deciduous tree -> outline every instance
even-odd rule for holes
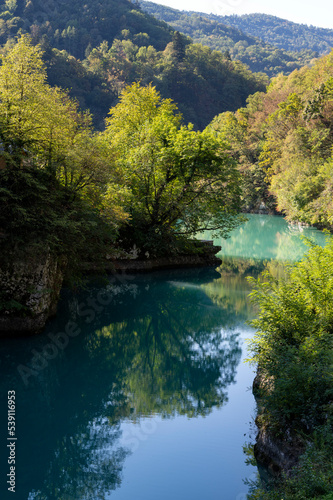
[[[153,86],[143,87],[135,83],[122,92],[119,104],[110,111],[106,129],[100,138],[107,146],[109,156],[114,159],[115,167],[120,183],[128,188],[127,209],[131,217],[129,228],[135,238],[139,238],[139,234],[149,236],[153,240],[159,237],[164,241],[167,235],[191,234],[203,229],[214,229],[225,235],[238,223],[237,215],[240,201],[239,175],[234,162],[227,153],[224,143],[211,132],[193,132],[191,125],[185,126],[181,124],[181,116],[170,99],[163,99]]]

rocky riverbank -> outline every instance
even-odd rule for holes
[[[298,463],[300,456],[305,452],[304,442],[292,434],[291,429],[285,429],[284,433],[282,437],[278,437],[267,427],[260,427],[257,435],[254,450],[255,457],[260,466],[265,467],[272,476],[277,476],[283,473],[289,476],[292,470]]]
[[[32,249],[26,249],[26,251],[18,257],[14,255],[0,266],[0,288],[3,292],[0,297],[0,335],[4,336],[17,335],[29,335],[38,333],[43,329],[48,318],[56,313],[58,300],[64,277],[65,266],[64,262],[50,255],[48,251],[35,255]],[[137,258],[135,254],[125,255],[121,258],[107,258],[103,261],[98,263],[83,263],[81,269],[83,273],[92,273],[147,272],[160,269],[213,266],[219,267],[221,260],[215,256],[222,247],[214,246],[212,242],[198,242],[197,247],[192,253],[166,256],[158,258]]]
[[[118,258],[114,258],[110,257],[103,262],[98,264],[94,263],[84,263],[81,268],[87,272],[146,272],[163,269],[171,269],[193,267],[216,266],[221,266],[222,260],[215,255],[221,250],[221,246],[215,246],[212,241],[198,241],[196,251],[185,253],[154,258],[148,257],[143,258],[134,252],[132,254],[123,256]]]
[[[254,448],[254,454],[259,466],[259,470],[263,468],[268,471],[271,476],[278,476],[283,473],[288,477],[292,470],[298,463],[300,456],[305,452],[305,445],[304,440],[295,435],[291,429],[284,429],[277,433],[276,429],[270,428],[270,424],[262,418],[264,411],[260,406],[260,392],[263,390],[269,390],[270,383],[262,374],[259,369],[253,383],[253,392],[258,404],[259,412],[256,421],[258,427],[258,431]]]

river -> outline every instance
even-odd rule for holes
[[[246,278],[267,268],[277,275],[281,272],[280,261],[300,260],[306,248],[299,234],[324,244],[324,235],[315,229],[290,226],[279,216],[250,215],[247,223],[233,232],[229,240],[221,241],[223,265],[217,270],[211,268],[163,271],[140,275],[112,275],[102,281],[89,281],[82,292],[63,290],[57,317],[51,320],[41,335],[26,339],[1,340],[1,418],[1,498],[13,498],[6,483],[9,470],[7,439],[7,392],[15,391],[16,404],[15,463],[16,498],[20,500],[245,500],[249,489],[248,482],[256,478],[257,467],[247,464],[247,448],[255,439],[255,403],[251,391],[254,369],[246,363],[246,340],[254,333],[246,322],[257,314],[248,299],[249,285]],[[211,234],[202,234],[203,239],[211,239]]]

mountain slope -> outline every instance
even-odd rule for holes
[[[329,42],[333,43],[333,30],[313,29],[270,16],[260,15],[253,15],[253,24],[251,16],[217,16],[209,14],[181,11],[142,0],[141,5],[144,10],[159,19],[169,23],[172,27],[189,36],[197,43],[201,43],[217,50],[228,51],[232,59],[236,59],[248,65],[252,71],[262,71],[272,77],[282,72],[288,74],[310,62],[320,54],[328,52],[330,48]]]
[[[263,75],[254,75],[242,64],[231,61],[221,53],[192,43],[188,38],[174,31],[171,27],[142,11],[138,5],[126,0],[104,0],[100,3],[93,0],[74,0],[70,3],[64,0],[0,0],[0,43],[4,44],[3,51],[8,50],[13,38],[21,33],[31,33],[33,43],[40,43],[45,53],[44,59],[47,64],[49,83],[69,89],[71,96],[78,99],[81,109],[89,108],[94,114],[96,127],[101,128],[109,110],[117,101],[118,95],[126,85],[138,81],[145,85],[151,83],[156,86],[163,98],[172,98],[178,105],[186,122],[191,121],[197,129],[204,128],[218,112],[236,109],[245,104],[247,97],[257,91],[264,90],[267,80]]]
[[[320,55],[327,54],[333,46],[333,30],[329,29],[299,24],[273,16],[265,14],[250,14],[239,16],[234,15],[230,16],[217,16],[209,13],[208,18],[233,27],[237,28],[250,35],[255,36],[279,48],[290,51],[295,50],[299,51],[304,49],[318,52]]]
[[[69,2],[65,0],[0,0],[0,44],[5,43],[8,38],[16,35],[19,30],[27,33],[31,32],[34,38],[39,40],[46,35],[50,44],[60,50],[65,49],[74,56],[82,59],[85,55],[85,51],[89,46],[94,47],[105,40],[112,44],[113,39],[121,34],[122,30],[126,29],[134,36],[143,32],[147,35],[144,40],[159,50],[164,49],[165,45],[172,40],[172,31],[169,26],[143,12],[128,0],[105,0],[101,2],[73,0]]]

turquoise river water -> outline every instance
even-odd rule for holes
[[[254,442],[256,430],[253,422],[256,410],[251,390],[255,369],[242,361],[246,358],[246,340],[254,334],[247,321],[256,315],[247,297],[250,288],[246,278],[267,268],[276,274],[281,272],[279,262],[300,259],[306,248],[300,237],[300,233],[324,245],[324,235],[315,229],[290,226],[280,217],[252,215],[242,227],[234,231],[227,241],[216,241],[222,248],[223,265],[217,270],[210,268],[161,271],[142,275],[110,275],[106,281],[88,283],[84,291],[77,293],[63,290],[57,317],[51,320],[42,334],[33,338],[2,340],[0,346],[1,428],[1,471],[0,498],[24,500],[245,500],[249,489],[248,482],[256,478],[257,468],[246,464],[245,446]],[[7,391],[16,391],[16,446],[7,437]],[[10,448],[15,449],[15,495],[8,491]],[[210,239],[210,234],[202,234],[203,239]]]

